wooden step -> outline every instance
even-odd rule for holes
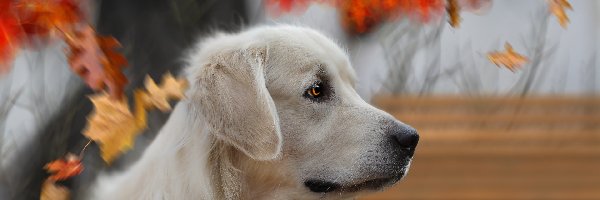
[[[466,107],[489,106],[503,106],[507,107],[514,106],[539,107],[564,107],[581,106],[600,107],[600,96],[582,96],[578,97],[564,96],[546,96],[522,98],[508,97],[493,97],[495,96],[477,97],[449,96],[419,97],[417,96],[377,96],[372,99],[373,104],[378,105],[387,105],[400,107],[405,106],[418,107],[440,107],[444,108],[451,107]]]
[[[422,128],[417,130],[420,135],[421,142],[440,144],[470,143],[481,144],[495,144],[516,145],[533,144],[550,145],[581,144],[600,144],[600,131],[596,130],[587,130],[579,131],[556,129],[545,130],[541,129],[519,129],[513,130],[491,129],[465,128],[443,129]]]
[[[554,124],[583,124],[596,125],[600,124],[600,114],[596,115],[589,115],[566,113],[559,115],[535,114],[528,113],[514,114],[488,114],[484,113],[478,114],[465,114],[429,113],[407,113],[405,112],[401,113],[393,112],[392,115],[399,120],[409,124],[451,124],[529,124],[541,125]]]
[[[463,199],[467,200],[494,199],[600,199],[600,97],[533,97],[527,98],[481,97],[473,98],[446,96],[440,97],[387,97],[373,98],[377,106],[391,113],[400,120],[415,127],[419,131],[421,138],[408,176],[400,183],[385,192],[368,196],[361,199]]]

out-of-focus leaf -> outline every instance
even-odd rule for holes
[[[160,86],[156,85],[156,84],[150,77],[146,77],[145,84],[146,89],[148,95],[146,95],[145,104],[147,108],[155,107],[164,112],[170,110],[171,108],[168,102],[170,99],[178,100],[182,99],[184,96],[183,90],[187,87],[187,82],[183,79],[176,79],[169,73],[164,75]]]
[[[186,81],[182,79],[175,79],[172,75],[168,74],[163,77],[162,83],[158,85],[151,79],[147,76],[146,83],[146,90],[134,90],[135,106],[134,114],[132,114],[126,99],[115,99],[111,97],[106,93],[99,94],[89,97],[96,108],[89,118],[87,126],[83,134],[90,139],[98,143],[102,152],[102,158],[109,164],[119,155],[133,147],[135,137],[142,132],[146,125],[146,110],[156,108],[165,111],[171,110],[168,100],[178,100],[184,97],[184,91],[187,85]]]
[[[569,23],[569,18],[566,13],[565,9],[573,10],[572,6],[570,4],[567,0],[548,0],[550,12],[555,16],[556,16],[558,20],[560,25],[564,28],[566,28],[568,23]]]
[[[137,124],[133,114],[130,112],[129,107],[125,99],[118,100],[110,97],[107,93],[102,93],[90,97],[91,100],[95,107],[94,111],[88,119],[88,123],[83,135],[96,142],[99,143],[102,154],[102,158],[109,164],[119,155],[132,147],[136,134],[142,130],[145,125]]]
[[[84,20],[84,14],[77,4],[81,1],[75,0],[19,0],[14,2],[14,8],[19,17],[21,25],[28,35],[46,36],[49,35],[54,36],[58,34],[62,35],[61,31],[67,31],[77,24]]]
[[[524,56],[516,52],[509,43],[505,43],[505,51],[503,52],[498,52],[500,51],[488,53],[488,59],[493,63],[498,66],[503,66],[510,70],[514,72],[518,69],[529,60]]]
[[[73,176],[80,174],[84,168],[79,157],[73,154],[67,154],[65,158],[56,160],[49,163],[44,167],[48,172],[53,174],[49,178],[50,180],[55,181],[64,180]]]
[[[12,66],[12,61],[15,55],[20,47],[21,43],[25,36],[20,25],[19,20],[13,13],[9,11],[11,7],[11,0],[0,0],[0,75],[5,73],[9,71]]]
[[[458,28],[460,25],[461,20],[460,13],[460,7],[458,4],[457,0],[448,0],[446,8],[447,9],[448,17],[449,18],[448,21],[451,26],[455,28]]]
[[[89,87],[95,90],[102,90],[107,85],[110,95],[117,99],[122,97],[124,87],[127,82],[126,78],[121,71],[127,64],[125,57],[113,50],[120,46],[117,40],[111,37],[102,37],[97,35],[94,29],[90,26],[85,26],[84,28],[76,32],[72,38],[67,39],[70,49],[69,61],[72,69],[77,74],[84,80]]]
[[[66,200],[70,199],[70,192],[67,188],[63,186],[57,185],[55,181],[48,179],[43,183],[41,190],[40,200]]]

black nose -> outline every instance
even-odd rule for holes
[[[414,152],[419,140],[419,136],[416,130],[413,128],[407,125],[396,122],[396,124],[391,127],[388,131],[389,131],[395,143],[401,148],[407,150],[409,150],[409,152]]]
[[[325,181],[317,180],[309,180],[304,182],[304,185],[309,188],[312,192],[323,193],[331,192],[336,190],[341,186],[338,184],[334,183]]]

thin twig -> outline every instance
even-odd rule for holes
[[[82,149],[79,154],[79,158],[82,159],[83,159],[83,158],[85,151],[90,144],[91,144],[93,140],[90,139],[85,145]]]

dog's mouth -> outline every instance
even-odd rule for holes
[[[318,193],[341,192],[354,192],[368,190],[378,190],[384,187],[389,186],[395,183],[401,179],[402,175],[394,177],[378,178],[372,179],[355,184],[345,185],[333,182],[320,180],[308,180],[304,182],[304,185],[313,192]]]

